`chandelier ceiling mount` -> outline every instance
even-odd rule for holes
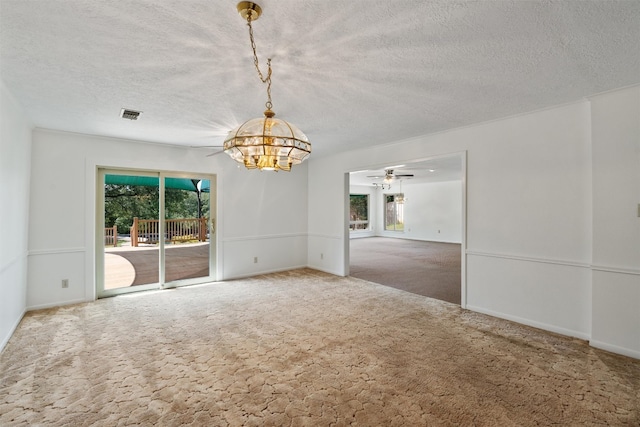
[[[256,20],[261,16],[262,12],[261,8],[258,4],[251,2],[247,1],[243,1],[238,3],[237,8],[238,12],[243,19],[247,21],[250,16],[252,21]]]

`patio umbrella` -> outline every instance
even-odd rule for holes
[[[203,180],[184,178],[167,177],[165,180],[165,188],[179,189],[182,190],[198,192],[210,192],[210,180]],[[105,184],[116,185],[146,186],[159,187],[159,177],[141,176],[117,175],[113,175],[105,175]],[[198,188],[198,183],[201,182],[200,188]]]

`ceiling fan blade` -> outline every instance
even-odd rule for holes
[[[225,152],[222,150],[220,151],[214,152],[205,156],[206,157],[210,157],[220,154]]]
[[[397,174],[393,176],[397,177],[412,177],[415,175],[411,174]]]
[[[224,147],[220,145],[212,145],[208,146],[190,146],[190,148],[205,149],[214,149],[218,148],[222,150],[218,151],[217,151],[207,155],[204,157],[211,157],[221,153],[225,151],[221,149],[225,148]]]

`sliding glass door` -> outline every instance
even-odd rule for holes
[[[167,242],[164,253],[165,281],[171,283],[177,281],[188,279],[208,278],[210,274],[210,267],[209,263],[211,246],[210,241],[210,179],[190,179],[165,177],[165,205],[164,228]]]
[[[128,292],[171,287],[215,280],[213,263],[215,243],[214,227],[215,199],[211,194],[215,177],[113,170],[100,169],[98,198],[96,280],[98,297],[109,296]]]

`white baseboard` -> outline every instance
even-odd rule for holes
[[[228,276],[218,281],[221,281],[248,278],[256,276],[261,275],[280,272],[293,270],[298,269],[305,268],[309,267],[306,265],[300,265],[296,266],[290,266],[285,268],[281,268],[264,270],[260,270],[260,271],[243,274]]]
[[[595,340],[591,340],[589,343],[592,347],[618,354],[626,356],[637,359],[640,359],[640,351],[638,351],[602,342]]]
[[[320,267],[321,266],[308,265],[307,268],[320,271],[326,273],[336,276],[343,277],[347,277],[343,274],[337,273],[338,272],[334,271],[324,268]]]
[[[345,275],[330,269],[325,268],[320,265],[313,264],[309,264],[304,267],[320,271],[326,273],[336,276],[343,277],[345,277]]]
[[[76,300],[62,301],[53,303],[49,303],[45,304],[30,306],[27,307],[26,311],[31,311],[50,308],[58,307],[75,304],[88,302],[92,302],[94,300],[78,299]]]
[[[582,332],[564,328],[553,325],[535,321],[528,319],[503,313],[485,309],[484,308],[471,305],[467,305],[466,309],[480,313],[526,325],[551,332],[588,341],[590,338],[589,334]]]
[[[2,352],[22,320],[27,310],[23,310],[22,314],[21,314],[11,327],[7,336],[2,338],[2,342],[0,342],[0,353]]]

